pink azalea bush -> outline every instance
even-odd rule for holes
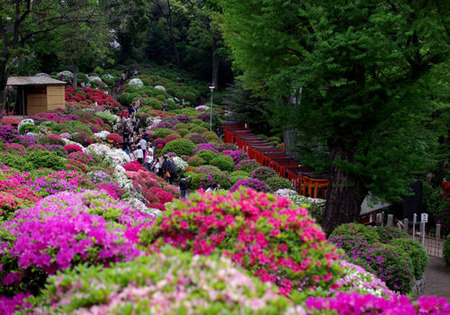
[[[108,265],[113,262],[133,259],[142,253],[134,246],[134,239],[128,239],[118,224],[132,229],[135,222],[142,222],[146,228],[152,224],[153,218],[147,214],[140,212],[98,192],[87,191],[83,193],[71,193],[65,192],[45,198],[39,202],[32,208],[18,210],[12,220],[3,223],[0,228],[4,236],[0,243],[0,292],[28,292],[37,293],[42,288],[47,276],[81,263]]]
[[[190,253],[182,252],[173,248],[164,247],[158,255],[140,257],[132,262],[117,264],[108,269],[97,267],[77,269],[75,273],[66,273],[49,278],[50,284],[43,293],[42,298],[34,299],[35,309],[27,309],[28,313],[41,314],[50,313],[105,314],[122,314],[126,313],[141,314],[214,314],[218,313],[235,314],[302,314],[302,306],[292,306],[289,300],[277,294],[275,286],[260,281],[250,276],[248,271],[236,267],[229,259],[215,256],[207,257],[194,256]]]
[[[123,166],[127,172],[128,171],[136,172],[140,170],[144,170],[144,168],[139,162],[135,161],[131,161],[123,165]]]
[[[338,292],[335,297],[331,298],[312,297],[307,299],[305,303],[308,314],[318,315],[327,314],[340,314],[351,315],[374,314],[416,315],[423,314],[429,314],[444,315],[450,313],[450,306],[445,298],[439,298],[431,296],[422,296],[416,302],[411,302],[407,296],[396,295],[391,298],[376,297],[370,294],[365,295],[361,295],[355,292],[351,293],[343,292]]]
[[[68,144],[64,146],[64,150],[65,149],[67,153],[78,152],[82,151],[83,150],[82,147],[76,144]]]
[[[151,229],[142,233],[142,243],[150,249],[157,248],[166,243],[200,255],[209,255],[216,251],[221,252],[235,263],[251,271],[263,281],[278,284],[281,294],[288,294],[293,290],[306,290],[318,287],[329,288],[336,280],[340,268],[338,262],[340,254],[333,246],[329,244],[320,228],[308,214],[306,209],[294,207],[290,201],[268,194],[256,192],[250,189],[243,189],[228,195],[223,192],[212,194],[201,192],[192,195],[188,201],[175,201],[170,209],[157,219]]]

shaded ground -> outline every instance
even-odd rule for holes
[[[429,257],[429,264],[425,273],[425,286],[422,295],[433,295],[437,296],[444,297],[450,302],[450,268],[445,266],[443,258]]]

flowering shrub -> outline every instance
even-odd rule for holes
[[[240,170],[245,171],[249,173],[255,169],[261,166],[256,160],[250,159],[244,159],[246,160],[242,160],[235,166],[234,171],[236,171]]]
[[[89,176],[93,184],[98,184],[111,183],[113,180],[112,176],[108,173],[100,170],[101,171],[92,171],[86,174]]]
[[[122,137],[116,133],[111,133],[107,135],[107,140],[113,144],[114,144],[114,145],[122,142]]]
[[[164,139],[168,142],[178,139],[181,139],[181,136],[177,134],[170,134]]]
[[[199,176],[192,179],[193,187],[195,187],[198,180],[198,188],[206,189],[214,184],[220,184],[223,189],[227,189],[231,187],[231,183],[230,179],[227,174],[221,171],[217,167],[213,166],[206,165],[206,166],[197,167],[196,172]]]
[[[165,139],[160,138],[156,138],[153,142],[153,146],[154,145],[158,147],[160,146],[163,147],[164,147],[167,142]]]
[[[166,154],[170,152],[174,153],[178,156],[188,155],[190,156],[195,146],[194,143],[186,139],[177,139],[167,143],[167,144],[161,152],[161,154]]]
[[[196,155],[194,155],[188,159],[188,165],[190,166],[197,167],[201,165],[205,164],[205,160],[200,157]]]
[[[65,91],[65,100],[68,102],[82,102],[90,107],[94,106],[96,102],[100,106],[107,108],[111,110],[115,110],[120,108],[120,104],[113,98],[109,95],[99,89],[95,89],[87,88],[85,89],[79,88],[75,90],[71,87],[67,87]],[[105,111],[100,113],[105,113]]]
[[[175,156],[173,159],[175,166],[177,172],[181,172],[183,171],[188,167],[188,163],[183,160],[182,158]]]
[[[210,120],[210,116],[209,112],[206,112],[202,113],[197,116],[196,115],[196,119],[199,119],[203,121],[204,122],[209,122]]]
[[[4,222],[0,228],[6,237],[2,239],[0,250],[0,262],[2,266],[0,273],[0,290],[12,292],[23,292],[30,291],[35,294],[42,287],[48,275],[54,274],[59,270],[63,270],[82,262],[93,264],[108,264],[112,262],[126,260],[137,256],[141,253],[134,247],[133,243],[123,237],[123,231],[107,221],[111,219],[110,211],[119,212],[118,203],[114,207],[109,206],[113,200],[103,201],[99,200],[102,196],[96,192],[88,192],[76,194],[64,192],[58,195],[51,196],[39,202],[32,208],[18,211],[14,219],[8,222]],[[118,222],[126,220],[117,214]],[[104,215],[107,219],[97,214]]]
[[[192,122],[192,118],[188,115],[184,114],[180,115],[179,115],[175,118],[181,123],[190,123]]]
[[[191,141],[195,144],[197,144],[208,143],[208,139],[201,134],[197,133],[192,133],[188,135],[187,134],[187,139]]]
[[[235,165],[232,158],[228,156],[223,155],[216,158],[215,158],[210,161],[210,165],[212,165],[218,167],[220,170],[225,171],[231,171],[233,170]]]
[[[140,170],[144,170],[144,168],[139,162],[135,161],[131,161],[123,165],[123,166],[127,172],[128,171],[136,172]]]
[[[237,313],[248,314],[252,313],[263,314],[282,314],[293,308],[287,299],[276,294],[276,287],[262,283],[249,275],[246,271],[236,267],[227,259],[215,256],[205,257],[194,256],[169,247],[163,247],[159,255],[140,257],[132,262],[116,264],[106,270],[98,266],[87,268],[76,268],[74,272],[67,272],[49,279],[50,284],[39,299],[35,299],[34,313],[87,313],[122,314],[127,311],[131,313],[154,314],[180,314],[185,312],[195,314],[212,314],[218,312],[230,314]]]
[[[403,249],[406,253],[411,259],[413,272],[416,279],[421,279],[425,271],[428,264],[428,256],[424,247],[421,243],[416,240],[409,238],[401,238],[391,241],[390,244],[394,247]]]
[[[94,161],[91,155],[87,153],[85,153],[81,151],[75,151],[77,152],[73,152],[67,155],[67,159],[70,160],[77,161],[85,165],[92,165]]]
[[[157,138],[165,139],[168,135],[172,134],[176,134],[176,131],[172,130],[173,129],[163,128],[157,128],[152,130],[154,133],[154,137]]]
[[[44,145],[65,145],[65,143],[59,135],[53,134],[49,134],[51,135],[46,135],[41,138],[40,139],[40,143]]]
[[[370,294],[365,295],[361,295],[355,292],[352,293],[338,292],[334,298],[309,297],[305,302],[308,314],[316,315],[327,314],[346,314],[350,315],[363,314],[397,314],[401,315],[438,314],[448,314],[450,311],[450,306],[447,301],[443,298],[424,296],[420,297],[417,301],[411,302],[407,296],[402,296],[396,295],[391,298],[376,297]]]
[[[83,145],[84,146],[89,146],[91,143],[92,145],[92,140],[89,135],[90,134],[84,133],[77,133],[73,135],[73,141],[77,142]]]
[[[249,176],[252,178],[255,178],[261,181],[264,181],[271,177],[279,175],[273,170],[274,169],[265,166],[261,166],[249,172]]]
[[[238,190],[240,186],[251,188],[257,191],[263,192],[267,192],[270,190],[268,185],[264,182],[254,178],[251,178],[247,179],[243,179],[238,181],[230,188],[230,192],[232,192]]]
[[[64,150],[65,149],[67,153],[77,152],[82,151],[82,147],[76,144],[68,144],[64,146]]]
[[[48,175],[41,177],[36,178],[34,181],[30,181],[28,182],[30,186],[36,192],[43,196],[47,196],[51,194],[55,194],[62,191],[76,191],[83,180],[84,180],[81,174],[75,171],[55,171]]]
[[[66,110],[59,108],[46,113],[39,113],[34,115],[29,118],[33,119],[36,122],[43,122],[52,121],[59,124],[63,122],[74,120],[78,120],[78,117],[67,112]]]
[[[226,150],[220,153],[231,157],[232,158],[234,163],[237,164],[241,161],[247,159],[248,159],[248,157],[246,153],[241,150]]]
[[[211,194],[201,192],[191,195],[188,201],[175,201],[169,210],[162,216],[157,218],[153,226],[142,233],[142,244],[151,248],[157,248],[166,243],[200,255],[209,255],[215,251],[221,252],[235,263],[251,271],[263,281],[277,284],[281,293],[288,294],[293,290],[312,288],[318,286],[329,288],[337,279],[339,268],[338,263],[339,255],[335,248],[327,243],[325,236],[321,230],[308,215],[305,209],[291,208],[292,204],[288,200],[279,198],[270,194],[258,193],[250,189],[244,189],[231,194],[222,192]]]
[[[217,145],[212,143],[208,143],[206,144],[201,144],[196,147],[193,151],[193,153],[200,152],[198,151],[204,150],[208,150],[216,152],[214,153],[219,153],[219,150]]]
[[[373,230],[378,234],[378,240],[383,243],[387,244],[396,239],[404,238],[408,238],[408,234],[404,231],[395,227],[390,226],[392,227],[378,227]]]
[[[30,297],[30,293],[25,294],[21,292],[10,298],[4,296],[0,296],[0,304],[2,307],[2,313],[5,314],[13,314],[17,311],[21,311],[32,306],[32,304],[28,302],[24,302],[24,300]]]
[[[184,128],[180,128],[182,129],[178,129],[177,132],[179,135],[183,137],[187,135],[188,133],[189,135],[189,130]]]

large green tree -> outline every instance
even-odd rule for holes
[[[326,0],[257,0],[253,1],[217,0],[223,9],[225,37],[233,51],[236,67],[241,70],[245,86],[277,100],[274,113],[283,118],[287,129],[298,128],[303,136],[307,136],[327,145],[330,158],[330,184],[323,227],[328,234],[339,224],[359,219],[361,202],[370,191],[389,200],[405,195],[407,185],[422,169],[430,151],[428,135],[422,127],[423,118],[429,116],[432,109],[427,80],[431,70],[449,58],[449,7],[447,1],[369,0],[344,1]],[[301,102],[292,102],[299,99],[301,90]]]
[[[6,0],[0,2],[0,104],[2,108],[0,115],[2,117],[5,101],[7,80],[10,74],[19,63],[21,59],[30,54],[28,44],[33,41],[43,38],[51,32],[64,25],[71,25],[75,27],[76,23],[83,22],[85,17],[77,14],[86,6],[93,4],[95,0],[66,1],[48,0],[44,1],[22,0]]]

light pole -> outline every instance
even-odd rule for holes
[[[211,92],[211,102],[210,107],[211,105],[210,112],[210,131],[212,131],[212,124],[213,108],[213,94],[215,87],[216,86],[212,85],[210,86],[209,87],[209,88]]]

